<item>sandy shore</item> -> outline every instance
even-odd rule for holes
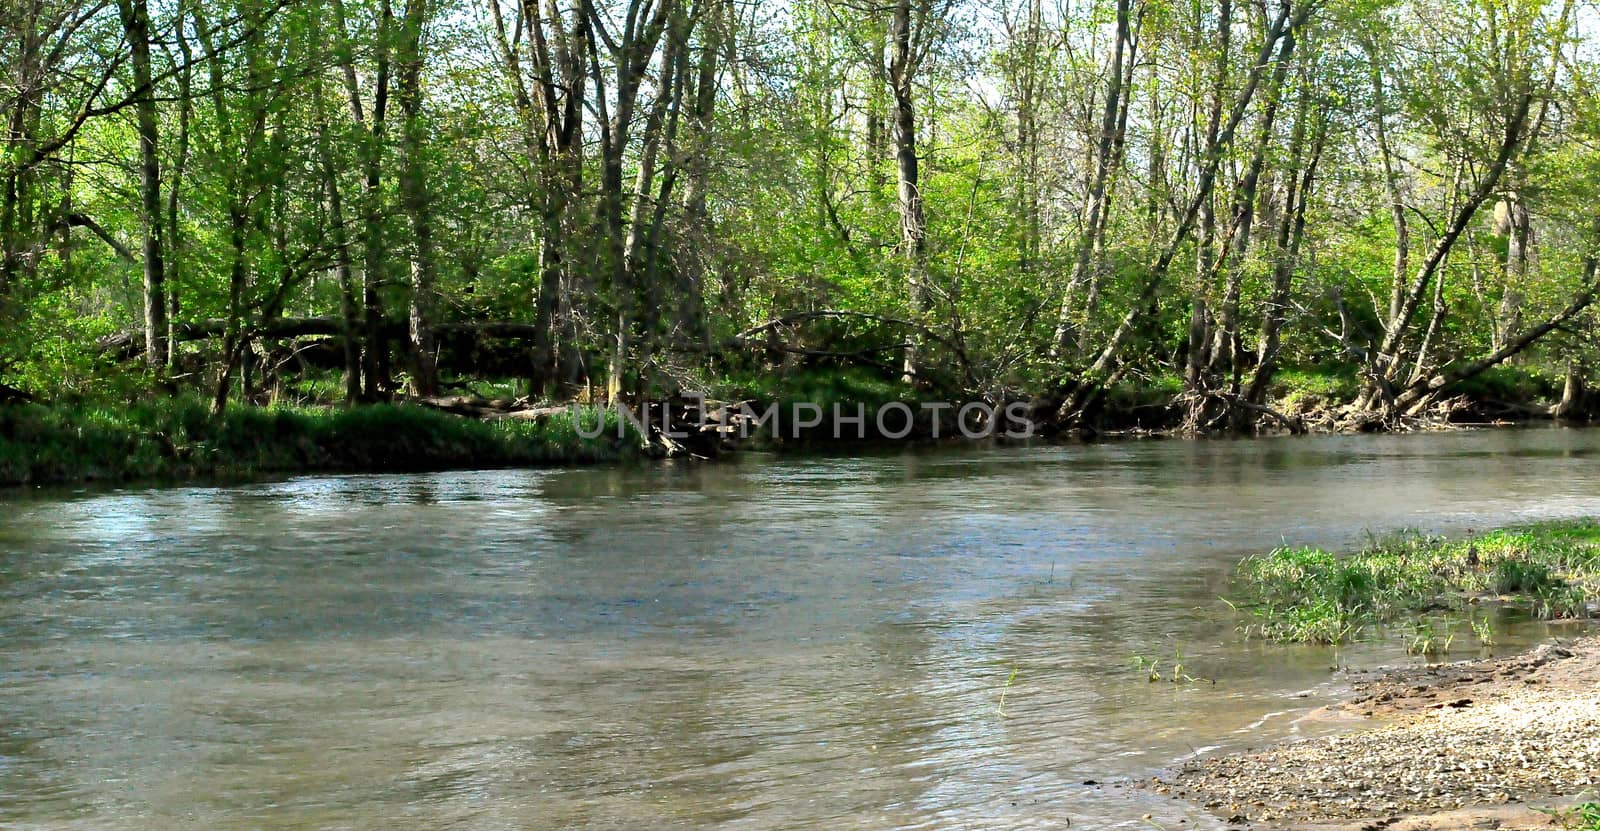
[[[1167,779],[1168,792],[1200,804],[1238,827],[1406,831],[1452,828],[1560,828],[1541,808],[1558,808],[1600,797],[1600,638],[1546,645],[1520,657],[1357,675],[1350,700],[1315,712],[1308,718],[1361,720],[1371,726],[1352,733],[1285,744],[1263,752],[1230,755],[1190,762]]]

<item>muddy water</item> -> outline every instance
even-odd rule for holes
[[[1451,531],[1538,517],[1600,513],[1600,432],[1535,431],[879,454],[853,459],[749,457],[721,465],[309,479],[247,486],[24,497],[0,500],[0,827],[34,829],[1066,828],[1149,827],[1140,818],[1204,828],[1210,820],[1154,793],[1113,786],[1210,747],[1256,745],[1294,732],[1293,716],[1336,690],[1330,667],[1405,659],[1394,645],[1341,651],[1244,643],[1218,597],[1237,558],[1283,541],[1343,546],[1400,526]],[[1135,655],[1151,658],[1213,683],[1149,683],[1130,666]],[[1505,649],[1541,633],[1525,626],[1504,633]]]

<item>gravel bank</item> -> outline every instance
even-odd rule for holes
[[[1348,702],[1314,713],[1312,717],[1370,719],[1374,729],[1284,745],[1264,752],[1226,756],[1191,762],[1170,778],[1169,788],[1239,825],[1334,828],[1552,827],[1548,819],[1527,806],[1559,805],[1592,798],[1600,786],[1600,638],[1548,646],[1516,658],[1369,675],[1356,679],[1356,694]]]

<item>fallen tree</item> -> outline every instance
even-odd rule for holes
[[[248,339],[291,339],[311,337],[336,337],[346,335],[347,327],[343,320],[329,317],[281,318],[260,323],[245,329],[244,337]],[[510,321],[490,321],[471,323],[444,323],[433,325],[431,329],[438,334],[469,334],[512,339],[535,338],[540,330],[533,324]],[[101,338],[98,345],[102,355],[122,360],[139,357],[144,349],[142,330],[129,330]],[[228,322],[222,317],[177,323],[174,327],[174,341],[179,342],[196,342],[225,336]],[[403,335],[408,324],[403,321],[386,321],[381,328],[385,336]]]

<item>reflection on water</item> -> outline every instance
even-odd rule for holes
[[[1218,598],[1238,557],[1283,541],[1343,546],[1400,526],[1450,531],[1535,517],[1600,513],[1600,433],[1542,430],[1421,436],[1116,445],[877,455],[852,459],[745,458],[728,464],[299,480],[246,487],[142,491],[0,502],[0,826],[82,829],[927,828],[1139,827],[1142,814],[1203,827],[1209,820],[1150,793],[1082,784],[1141,776],[1206,747],[1258,744],[1294,731],[1293,713],[1331,695],[1330,666],[1402,660],[1391,646],[1334,651],[1242,643]],[[1180,655],[1188,672],[1216,684],[1148,684],[1129,665],[1134,654],[1170,662]]]

